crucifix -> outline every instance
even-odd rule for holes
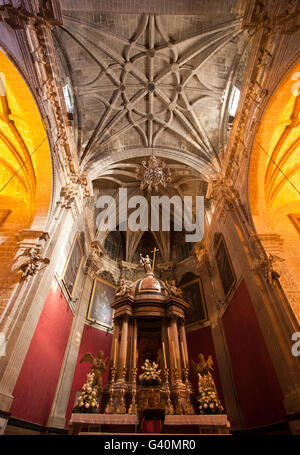
[[[150,252],[153,253],[152,268],[152,273],[154,272],[154,268],[155,262],[156,252],[160,252],[158,251],[160,250],[155,247],[153,251]]]

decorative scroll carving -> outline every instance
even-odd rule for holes
[[[218,208],[220,211],[219,216],[220,220],[224,221],[228,212],[232,211],[237,208],[240,208],[243,212],[247,219],[248,218],[247,214],[241,200],[239,192],[234,186],[232,179],[228,177],[225,177],[219,174],[216,179],[210,179],[206,197],[214,201],[215,208]]]
[[[73,184],[81,186],[81,187],[83,191],[83,196],[84,198],[88,198],[91,196],[91,192],[89,186],[87,177],[85,173],[77,173],[79,174],[73,173],[70,177],[70,178],[73,183]]]
[[[73,202],[74,202],[77,195],[77,191],[71,186],[72,187],[62,187],[61,190],[61,194],[60,192],[61,198],[62,196],[64,200],[63,207],[67,208],[71,208]]]
[[[22,2],[23,6],[14,7],[14,6],[10,4],[2,5],[0,7],[1,18],[14,29],[20,29],[24,28],[24,25],[28,24],[30,20],[34,20],[42,23],[47,22],[52,25],[62,25],[62,18],[59,6],[59,2],[56,0],[47,0],[45,1],[28,1]]]
[[[98,269],[97,275],[106,281],[116,284],[116,281],[114,276],[113,275],[113,274],[106,270],[100,271]]]

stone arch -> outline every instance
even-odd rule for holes
[[[272,267],[280,274],[280,281],[298,318],[300,319],[300,291],[299,287],[300,279],[300,142],[300,60],[283,78],[269,102],[263,117],[255,140],[250,164],[249,183],[249,199],[252,217],[257,233],[267,253],[273,259]]]
[[[44,230],[47,222],[52,192],[52,171],[51,156],[45,129],[43,122],[33,96],[20,72],[4,52],[0,50],[0,96],[0,227],[0,251],[1,259],[7,266],[0,271],[0,299],[1,311],[5,306],[10,296],[13,285],[19,278],[18,272],[12,273],[14,259],[20,245],[19,243],[29,236],[38,237]]]

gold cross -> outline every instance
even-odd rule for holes
[[[152,269],[152,272],[153,274],[155,262],[156,252],[160,252],[158,251],[160,250],[155,247],[153,251],[150,252],[153,253]]]

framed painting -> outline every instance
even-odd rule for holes
[[[222,286],[224,294],[226,299],[234,285],[236,281],[235,275],[228,251],[225,242],[224,237],[221,235],[215,251],[215,259],[217,267],[218,272]]]
[[[84,256],[83,248],[81,244],[80,238],[78,234],[76,234],[66,262],[62,277],[62,280],[71,298],[73,296],[79,274],[79,271],[81,267]]]
[[[202,284],[201,279],[197,278],[180,286],[180,288],[183,292],[186,301],[190,304],[190,308],[186,311],[186,323],[189,324],[196,322],[199,322],[207,320],[207,311],[204,296]]]
[[[113,310],[110,306],[110,304],[115,298],[114,292],[117,287],[102,279],[97,277],[94,281],[93,287],[90,300],[87,317],[88,320],[96,323],[108,328],[112,328],[113,324]]]

